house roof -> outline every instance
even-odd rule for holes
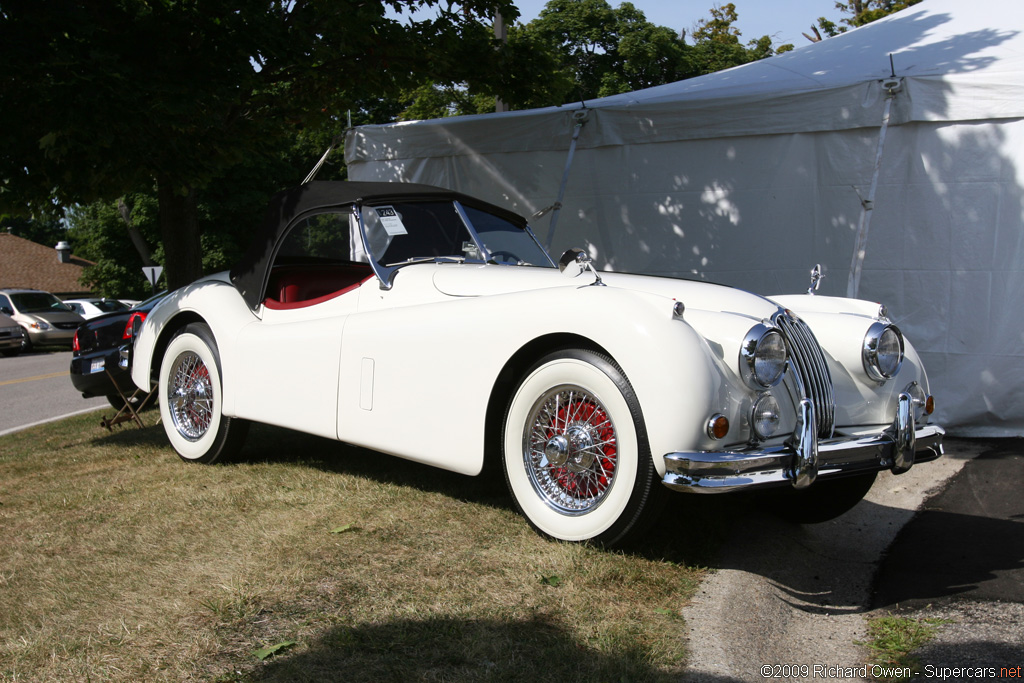
[[[82,295],[91,293],[88,286],[81,284],[80,280],[85,266],[94,265],[94,262],[72,256],[68,263],[61,263],[55,248],[45,246],[5,232],[0,232],[0,287],[14,287],[38,289],[50,292],[58,296]]]

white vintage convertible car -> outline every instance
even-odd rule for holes
[[[313,182],[274,197],[267,221],[240,263],[229,272],[206,277],[165,297],[137,331],[131,355],[133,381],[144,390],[158,385],[163,425],[173,447],[185,461],[213,463],[238,451],[250,421],[287,427],[474,476],[489,462],[502,470],[515,505],[537,531],[558,539],[618,545],[642,532],[669,490],[702,493],[773,489],[772,504],[799,522],[821,521],[845,512],[863,497],[881,469],[900,473],[942,454],[943,429],[927,423],[934,406],[920,358],[879,304],[807,294],[769,298],[705,282],[596,271],[581,250],[570,250],[556,264],[538,243],[523,217],[456,192],[414,184]]]

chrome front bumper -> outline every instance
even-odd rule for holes
[[[805,399],[800,403],[797,428],[788,442],[782,445],[753,450],[681,452],[665,454],[666,472],[662,482],[671,489],[701,493],[715,493],[783,485],[788,483],[796,488],[807,488],[820,476],[829,478],[840,475],[889,469],[897,474],[905,472],[916,462],[925,462],[936,459],[943,454],[942,441],[945,431],[939,426],[928,425],[916,428],[914,414],[914,399],[905,392],[899,398],[896,416],[892,425],[876,435],[856,437],[842,437],[819,441],[813,404]]]

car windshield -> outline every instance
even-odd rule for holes
[[[349,209],[306,214],[294,222],[276,250],[271,273],[284,273],[286,269],[318,269],[344,267],[360,264],[368,264],[386,288],[390,286],[395,272],[403,266],[425,262],[492,263],[510,265],[554,267],[553,263],[530,231],[497,214],[449,200],[400,200],[388,203],[368,204]],[[349,269],[345,272],[358,279],[370,270]],[[268,281],[271,291],[276,287],[272,275]]]
[[[168,293],[168,291],[164,290],[137,304],[131,307],[131,310],[149,310],[153,308],[155,304],[165,297]]]
[[[61,301],[55,296],[47,292],[24,292],[10,294],[10,298],[19,313],[31,313],[61,311],[62,312],[72,312],[72,309]]]
[[[127,310],[130,308],[118,300],[110,299],[105,299],[103,300],[97,300],[92,302],[97,308],[105,313],[110,312],[114,312]]]
[[[546,253],[528,232],[499,216],[452,201],[423,201],[419,202],[401,202],[363,207],[361,212],[365,233],[365,241],[371,257],[382,268],[394,268],[404,264],[426,260],[451,260],[482,263],[486,258],[489,262],[553,267]]]

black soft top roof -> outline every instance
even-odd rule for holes
[[[524,227],[528,222],[519,215],[505,209],[457,192],[429,185],[406,183],[340,181],[315,181],[274,195],[270,202],[264,222],[241,259],[230,271],[230,279],[250,308],[255,310],[261,302],[276,248],[295,217],[311,211],[342,207],[359,203],[375,203],[420,200],[452,200],[498,215],[516,225]]]

